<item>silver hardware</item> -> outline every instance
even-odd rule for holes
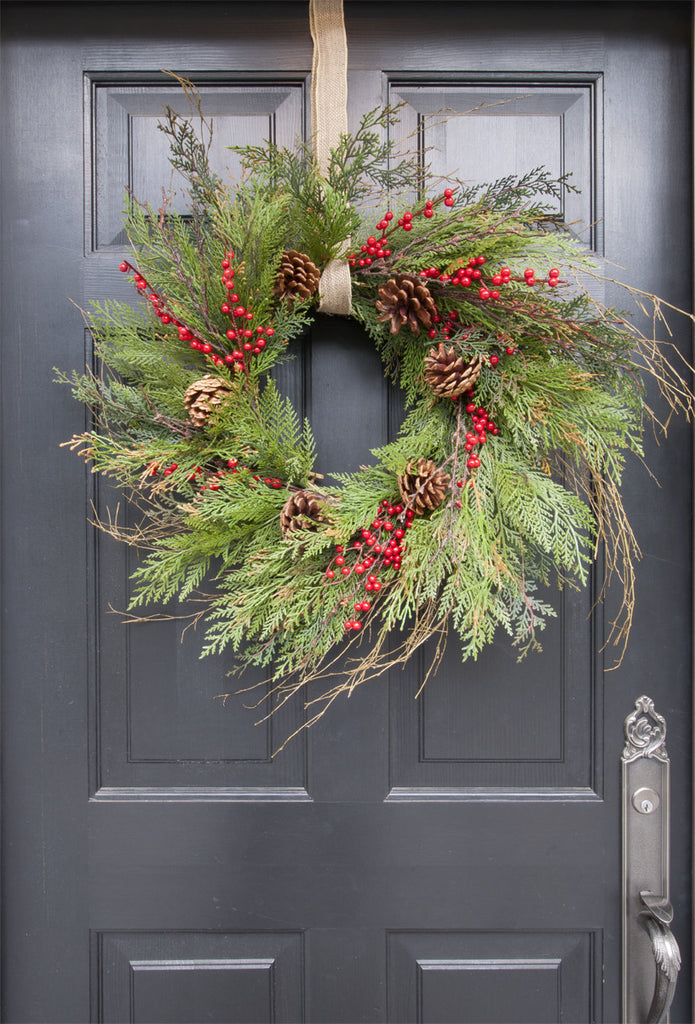
[[[673,912],[669,899],[669,782],[670,764],[665,744],[666,722],[655,710],[653,700],[643,695],[635,703],[635,709],[625,719],[625,746],[622,754],[623,816],[623,1023],[628,1024],[661,1024],[668,1021],[668,1013],[675,991],[680,961],[678,946],[670,928]]]
[[[641,787],[633,793],[632,800],[633,807],[641,814],[651,814],[659,807],[660,799],[657,792],[647,787]]]
[[[647,891],[642,891],[640,895],[642,902],[647,909],[641,916],[641,920],[650,938],[657,971],[654,993],[647,1018],[647,1024],[661,1024],[666,1019],[675,991],[681,963],[680,950],[669,926],[673,918],[673,908],[666,898]]]
[[[635,703],[635,710],[627,718],[625,722],[625,731],[626,743],[622,757],[624,763],[630,762],[638,758],[654,758],[667,764],[669,760],[665,746],[666,724],[665,719],[655,712],[654,704],[651,698],[642,695]]]

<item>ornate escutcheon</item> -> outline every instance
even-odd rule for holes
[[[681,963],[678,945],[670,928],[673,912],[669,899],[669,780],[670,763],[665,744],[666,720],[656,712],[651,698],[642,695],[625,721],[625,744],[622,756],[623,872],[623,1021],[627,1024],[660,1024],[667,1021]]]

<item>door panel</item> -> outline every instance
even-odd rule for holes
[[[389,934],[389,962],[390,1022],[436,1021],[440,1024],[475,1024],[480,1021],[505,1022],[510,1020],[509,1008],[514,1006],[514,1020],[520,1024],[552,1024],[557,1021],[592,1020],[601,981],[597,968],[600,962],[593,947],[597,937],[591,933],[558,932],[517,935],[489,933],[429,933]]]
[[[275,758],[272,750],[303,720],[300,702],[261,726],[246,694],[224,703],[215,697],[230,687],[226,659],[198,660],[202,636],[175,620],[126,627],[112,610],[127,607],[132,556],[84,521],[120,501],[57,444],[82,428],[85,413],[51,381],[53,365],[80,368],[93,357],[76,304],[125,295],[120,263],[123,188],[154,201],[169,178],[156,115],[181,95],[159,68],[179,68],[197,79],[216,126],[214,160],[236,167],[225,146],[270,138],[287,145],[306,132],[311,43],[305,2],[78,4],[4,4],[3,208],[5,237],[3,385],[3,497],[4,1017],[13,1021],[424,1022],[617,1021],[620,1013],[620,760],[623,720],[644,691],[668,719],[674,813],[671,892],[685,965],[671,1020],[689,1021],[690,803],[690,428],[674,423],[666,446],[646,439],[660,488],[639,465],[631,467],[623,491],[643,551],[633,637],[619,669],[603,644],[616,608],[610,591],[605,611],[593,608],[602,570],[586,592],[553,595],[559,614],[543,634],[544,652],[520,663],[504,638],[473,664],[461,665],[454,645],[420,697],[424,660],[361,689]],[[545,164],[558,173],[571,171],[582,190],[557,211],[625,279],[682,306],[691,305],[690,4],[608,3],[371,3],[347,0],[351,123],[382,101],[404,102],[402,136],[418,129],[437,171],[480,180]],[[320,471],[354,469],[397,429],[401,398],[385,385],[377,357],[355,323],[320,316],[279,381],[316,428]],[[430,129],[422,116],[444,107],[462,114]],[[608,283],[605,300],[622,306],[626,298]],[[674,337],[687,351],[688,329]]]

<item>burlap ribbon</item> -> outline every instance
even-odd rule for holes
[[[338,145],[341,133],[347,134],[347,42],[344,21],[342,0],[310,0],[310,28],[314,46],[312,68],[312,133],[314,141],[314,150],[320,172],[325,176],[328,171],[331,150]],[[351,312],[351,283],[349,266],[346,259],[335,259],[328,263],[321,276],[319,291],[321,312],[349,316]]]

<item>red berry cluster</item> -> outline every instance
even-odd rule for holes
[[[430,328],[428,335],[429,339],[434,339],[439,331],[447,340],[452,332],[457,330],[457,323],[459,316],[458,311],[454,309],[447,314],[443,324],[441,315],[437,312],[432,318],[432,323],[437,326]]]
[[[480,458],[475,453],[476,447],[487,444],[488,434],[495,436],[499,435],[499,429],[493,421],[489,420],[486,410],[482,407],[477,407],[470,394],[471,399],[466,406],[466,412],[471,416],[472,430],[465,433],[465,449],[469,454],[466,464],[468,469],[477,469],[480,465]]]
[[[549,287],[556,287],[559,282],[559,271],[557,268],[553,268],[549,271],[548,276],[547,283]],[[535,275],[535,270],[532,268],[526,268],[524,275],[525,282],[530,288],[536,284]]]
[[[233,342],[237,342],[239,347],[232,352],[222,355],[214,352],[212,344],[199,338],[189,327],[173,315],[162,298],[150,286],[144,277],[127,261],[120,262],[119,268],[123,273],[133,271],[133,285],[141,292],[150,291],[148,296],[156,315],[164,325],[172,324],[176,327],[181,341],[188,342],[191,348],[202,353],[216,366],[227,364],[233,366],[236,371],[243,371],[246,367],[245,360],[252,355],[258,355],[267,343],[267,339],[274,337],[274,328],[258,326],[253,330],[250,325],[254,314],[238,304],[239,296],[233,292],[234,271],[230,262],[234,254],[228,251],[222,263],[223,275],[222,280],[228,291],[227,301],[222,304],[221,311],[230,317],[231,326],[226,332],[226,337]]]
[[[258,355],[266,345],[267,339],[274,336],[274,329],[270,327],[256,326],[255,329],[250,326],[255,314],[239,304],[239,296],[234,290],[235,286],[234,281],[235,272],[231,264],[235,254],[231,251],[227,251],[222,262],[222,283],[227,291],[227,297],[221,306],[221,312],[230,318],[230,326],[226,333],[228,340],[238,343],[238,347],[232,352],[225,355],[223,361],[238,371],[245,370],[245,360],[253,355]]]
[[[241,473],[245,473],[249,474],[249,481],[253,481],[257,483],[261,483],[270,488],[275,489],[280,489],[284,486],[279,479],[267,477],[263,478],[258,475],[253,473],[247,466],[239,465],[238,459],[227,459],[227,469],[218,469],[216,473],[216,478],[208,479],[207,483],[200,485],[200,490],[219,490],[221,486],[220,481],[228,475],[236,475]],[[201,467],[197,467],[188,478],[189,481],[194,482],[197,476],[203,473]],[[251,489],[255,489],[255,483],[249,482]]]
[[[442,202],[447,208],[455,204],[454,189],[446,188],[442,195],[435,200],[427,200],[423,207],[413,212],[407,211],[393,224],[394,215],[392,211],[387,211],[384,216],[376,225],[376,230],[381,233],[381,237],[371,236],[367,239],[366,243],[361,245],[360,254],[354,253],[348,257],[349,266],[363,268],[371,265],[374,259],[386,258],[391,255],[391,250],[388,246],[388,236],[398,228],[408,232],[412,230],[414,217],[421,214],[426,218],[432,218],[435,206]]]
[[[460,267],[451,275],[439,271],[437,267],[433,266],[426,268],[420,272],[419,276],[429,279],[435,279],[445,284],[467,288],[477,285],[479,298],[483,301],[496,300],[500,297],[499,287],[508,284],[513,280],[518,281],[523,280],[530,288],[537,283],[534,268],[527,268],[524,272],[523,279],[519,277],[512,277],[510,268],[505,266],[491,276],[485,277],[482,268],[486,261],[484,256],[480,255],[469,258],[467,266]],[[547,283],[550,287],[556,287],[559,282],[559,271],[556,267],[549,271]]]
[[[167,477],[172,475],[178,468],[177,462],[173,462],[163,469],[163,476]],[[161,468],[158,462],[151,462],[148,467],[149,475],[155,477]]]
[[[498,272],[486,279],[482,268],[486,261],[484,255],[469,257],[468,266],[460,267],[451,275],[441,272],[434,266],[421,270],[419,276],[438,280],[442,283],[467,288],[477,284],[479,298],[484,301],[499,299],[500,294],[497,287],[508,283],[511,279],[511,269],[505,266]]]
[[[393,217],[393,213],[389,210],[385,215],[384,219],[376,225],[377,230],[382,232],[382,237],[377,239],[377,236],[369,236],[366,243],[362,244],[361,249],[362,256],[358,257],[357,254],[352,254],[349,258],[349,265],[353,267],[357,266],[361,267],[370,266],[374,258],[385,258],[391,255],[391,249],[387,247],[387,236],[383,234],[388,226],[389,222]]]
[[[221,481],[226,475],[246,472],[249,476],[249,481],[261,483],[272,489],[280,489],[284,486],[278,478],[262,477],[254,473],[246,466],[240,466],[237,459],[228,459],[226,469],[218,469],[211,479],[209,473],[205,473],[202,467],[198,466],[187,476],[187,481],[193,483],[200,477],[207,481],[200,484],[200,490],[219,490],[221,486]],[[177,462],[173,462],[163,469],[163,477],[171,476],[178,467]],[[151,462],[148,468],[150,476],[156,476],[161,467],[157,462]],[[250,483],[251,488],[255,488],[255,483]]]
[[[191,346],[207,354],[212,351],[212,346],[200,340],[185,324],[175,317],[167,307],[164,301],[151,287],[143,276],[128,261],[121,261],[119,268],[122,273],[133,272],[133,282],[136,289],[141,292],[149,291],[148,297],[152,305],[154,313],[164,325],[172,324],[177,328],[180,340],[190,342]]]
[[[354,574],[361,578],[365,575],[364,588],[366,592],[378,592],[382,585],[377,574],[383,569],[391,567],[396,571],[400,569],[405,547],[403,540],[406,529],[411,528],[415,512],[410,509],[404,509],[402,504],[392,505],[386,498],[381,504],[371,525],[360,529],[360,537],[352,543],[352,552],[357,556],[353,566],[347,564],[348,559],[342,544],[335,547],[336,554],[324,574],[328,583],[340,576],[346,577]],[[345,630],[359,630],[363,624],[357,619],[345,621]],[[355,603],[355,611],[369,611],[369,601],[359,601]]]

